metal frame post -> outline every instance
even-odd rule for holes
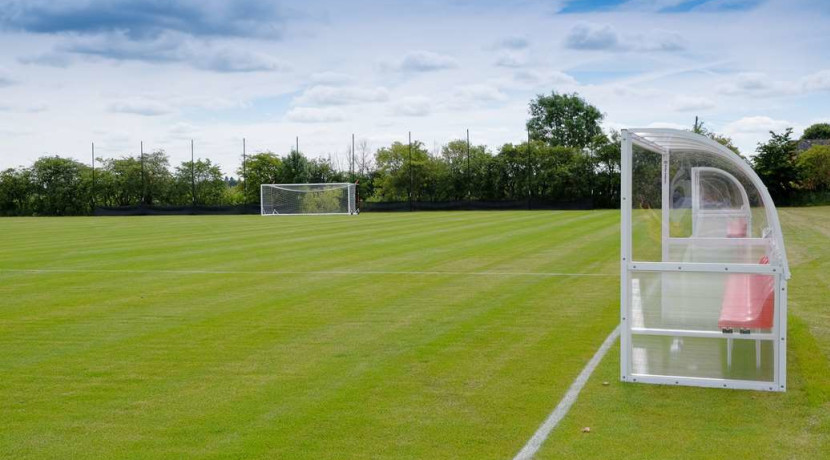
[[[621,188],[620,198],[621,202],[621,271],[620,304],[621,332],[620,375],[622,381],[627,381],[630,371],[631,325],[628,312],[630,311],[629,305],[630,301],[629,291],[630,287],[630,274],[628,268],[631,255],[631,181],[632,147],[630,135],[628,130],[621,130],[621,176],[620,180]]]

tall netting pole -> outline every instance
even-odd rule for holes
[[[354,133],[352,133],[352,137],[350,165],[350,178],[351,182],[355,182],[355,172],[354,168],[355,158],[355,137]]]
[[[92,174],[91,181],[91,201],[92,207],[91,211],[94,216],[96,203],[95,196],[95,150],[94,141],[91,144],[91,163],[92,167],[91,174]]]
[[[466,167],[467,173],[467,197],[468,201],[471,200],[471,181],[470,158],[470,138],[469,129],[466,129],[466,145],[467,163]]]
[[[143,140],[140,143],[140,156],[141,172],[142,188],[141,205],[144,206],[146,199],[146,186],[144,166],[144,161]]]
[[[409,204],[410,212],[413,211],[413,190],[412,192],[413,184],[413,180],[412,149],[411,130],[408,134],[409,163]]]
[[[195,209],[196,203],[196,197],[195,174],[194,151],[194,142],[192,138],[191,141],[191,174],[192,190],[191,188],[192,196],[192,205]]]
[[[527,130],[527,154],[526,165],[527,197],[527,202],[528,210],[532,210],[532,200],[531,167],[531,144],[529,128]]]
[[[246,165],[246,139],[243,137],[242,141],[243,165],[242,183],[243,187],[243,207],[247,208],[248,201],[247,196],[247,188]]]

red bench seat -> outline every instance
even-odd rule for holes
[[[723,329],[729,328],[748,329],[771,329],[773,325],[774,307],[774,277],[768,275],[750,274],[730,274],[727,279],[718,326]],[[759,263],[768,265],[769,261],[765,255]]]

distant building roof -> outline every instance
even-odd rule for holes
[[[830,139],[811,139],[809,140],[799,140],[797,148],[798,152],[806,151],[813,146],[818,145],[830,145]]]

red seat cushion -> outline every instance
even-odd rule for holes
[[[730,220],[727,224],[727,238],[743,238],[747,236],[747,220],[743,218],[738,218]]]
[[[752,274],[730,274],[727,279],[722,306],[721,314],[718,323],[719,327],[723,328],[727,327],[757,329],[771,329],[773,324],[774,302],[774,278],[768,275]],[[768,264],[769,260],[765,255],[758,263]]]

